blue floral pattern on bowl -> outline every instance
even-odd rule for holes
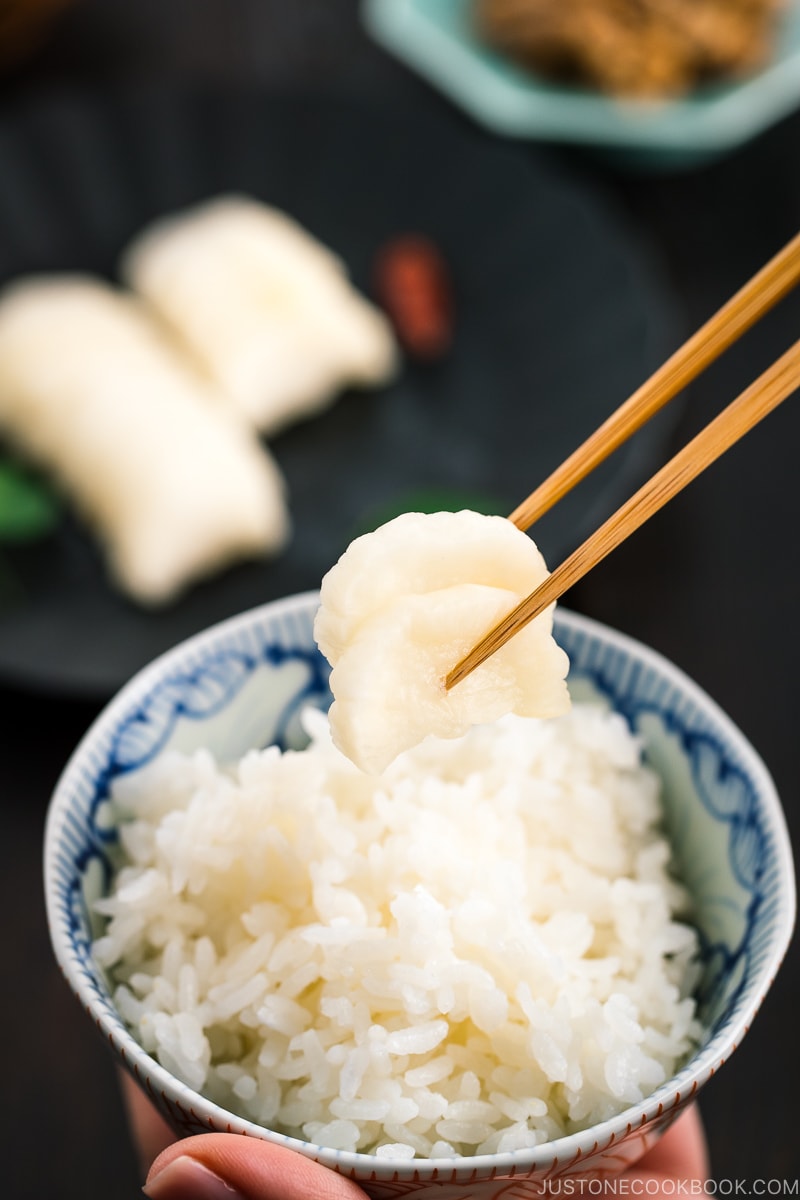
[[[793,926],[795,901],[791,854],[779,801],[763,763],[725,714],[676,668],[647,648],[588,619],[560,610],[556,618],[556,636],[570,656],[572,696],[603,700],[622,713],[644,742],[647,757],[663,779],[666,816],[679,872],[691,889],[707,962],[699,996],[708,1038],[699,1053],[642,1105],[588,1132],[524,1152],[438,1166],[436,1197],[446,1200],[442,1186],[449,1178],[459,1199],[505,1195],[513,1177],[515,1197],[535,1194],[544,1179],[570,1170],[600,1174],[617,1171],[643,1152],[679,1109],[722,1064],[746,1031],[784,954]],[[112,778],[137,769],[165,750],[206,747],[223,760],[236,760],[249,748],[275,742],[287,747],[301,745],[300,712],[309,704],[328,708],[328,669],[312,640],[318,594],[310,593],[243,614],[189,640],[141,671],[105,710],[75,752],[57,787],[48,818],[45,855],[48,915],[55,952],[70,985],[107,1038],[180,1133],[229,1128],[285,1143],[361,1180],[375,1198],[428,1191],[433,1165],[419,1162],[401,1164],[319,1148],[260,1129],[217,1108],[173,1078],[136,1045],[113,1008],[106,979],[93,961],[90,944],[99,931],[91,912],[92,902],[105,890],[113,864],[116,837],[106,800]],[[465,1194],[463,1179],[469,1178],[475,1189]]]

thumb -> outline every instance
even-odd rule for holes
[[[366,1200],[365,1194],[358,1185],[333,1171],[290,1149],[241,1135],[220,1133],[194,1136],[173,1144],[155,1159],[147,1177],[143,1193],[152,1200]]]

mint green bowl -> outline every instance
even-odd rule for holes
[[[633,164],[665,168],[695,165],[729,152],[788,114],[800,103],[800,6],[792,1],[782,18],[771,63],[758,73],[741,80],[705,86],[674,102],[615,100],[592,91],[547,83],[486,46],[477,35],[472,18],[473,0],[363,0],[363,22],[376,41],[434,85],[491,132],[506,136],[581,145],[611,151]]]

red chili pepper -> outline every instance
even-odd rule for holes
[[[421,235],[409,234],[393,238],[379,250],[375,264],[375,290],[378,299],[392,321],[399,340],[411,357],[430,361],[442,357],[451,346],[453,321],[452,298],[449,275],[443,256],[431,240]]]

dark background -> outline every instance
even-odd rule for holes
[[[800,443],[800,402],[789,401],[598,568],[566,598],[569,605],[646,641],[675,661],[723,706],[759,751],[774,776],[795,840],[798,832],[796,694],[800,668],[797,456]],[[116,1088],[112,1058],[68,991],[51,958],[41,895],[41,842],[48,797],[67,756],[100,707],[99,702],[50,696],[0,683],[0,800],[2,819],[0,882],[8,967],[0,1005],[3,1032],[1,1192],[12,1197],[132,1197],[138,1193],[138,1174]],[[355,0],[86,0],[64,10],[35,49],[0,74],[0,117],[24,98],[69,84],[178,79],[335,89],[368,101],[379,96],[437,111],[446,102],[370,43],[360,29]],[[670,285],[686,330],[696,327],[800,227],[800,114],[790,117],[724,159],[689,172],[638,174],[576,150],[553,148],[548,153],[594,191],[599,189],[633,227]],[[798,956],[794,947],[750,1034],[720,1077],[709,1084],[701,1101],[718,1181],[796,1180],[800,1172],[796,1100]],[[673,441],[679,446],[800,334],[800,294],[789,299],[693,386]]]

